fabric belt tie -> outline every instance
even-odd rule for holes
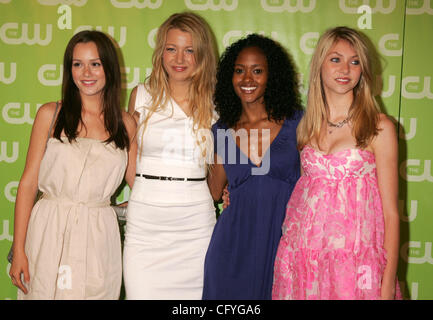
[[[65,205],[70,207],[63,210],[68,216],[62,224],[58,226],[59,228],[57,236],[57,241],[62,243],[60,251],[53,253],[59,261],[59,275],[67,275],[71,278],[70,286],[66,286],[56,283],[55,292],[53,298],[70,300],[80,296],[83,300],[86,296],[86,286],[88,250],[89,245],[88,241],[95,241],[89,233],[90,214],[92,209],[109,207],[110,203],[109,199],[105,199],[100,201],[91,201],[87,202],[81,201],[75,201],[68,198],[58,197],[48,194],[43,194],[41,199],[55,202],[60,205]],[[112,210],[113,220],[116,220],[114,210]]]
[[[142,177],[148,179],[160,180],[165,181],[203,181],[206,179],[205,177],[201,178],[187,178],[171,177],[161,176],[157,176],[142,174],[136,174],[137,177]]]
[[[89,202],[79,201],[74,201],[70,199],[66,198],[56,197],[52,195],[46,194],[44,193],[41,198],[42,199],[59,202],[59,203],[69,205],[79,205],[84,206],[90,208],[94,208],[105,207],[110,206],[110,199],[105,199],[105,200]]]

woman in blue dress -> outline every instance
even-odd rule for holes
[[[228,182],[230,197],[230,204],[219,217],[213,233],[206,257],[205,264],[203,299],[245,299],[252,300],[271,299],[274,260],[281,235],[281,226],[284,219],[286,204],[300,175],[299,155],[296,146],[296,129],[302,113],[295,68],[286,51],[277,43],[270,39],[253,33],[228,47],[221,58],[218,68],[217,81],[214,100],[220,119],[212,128],[215,147],[215,162],[209,172],[208,183],[212,195],[215,201],[221,200],[223,190]]]

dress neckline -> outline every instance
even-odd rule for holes
[[[173,109],[177,108],[178,110],[177,114],[182,116],[186,119],[191,119],[192,117],[193,116],[188,116],[185,112],[179,105],[175,100],[174,98],[170,97],[171,104],[173,105]]]
[[[305,145],[304,149],[307,148],[311,149],[314,152],[324,157],[327,157],[336,156],[337,154],[353,150],[360,152],[365,152],[373,156],[374,156],[374,153],[370,151],[365,149],[361,149],[352,147],[342,149],[328,154],[326,154],[309,145]]]
[[[95,138],[83,137],[77,137],[74,139],[81,139],[86,140],[93,141],[101,143],[102,143],[106,142],[104,140],[100,140]],[[69,139],[66,136],[62,136],[60,137],[62,140]],[[47,140],[51,141],[49,140],[56,140],[58,139],[54,137],[51,137]]]
[[[280,136],[282,136],[282,132],[287,123],[288,119],[285,119],[279,131],[273,140],[270,144],[266,151],[262,156],[261,159],[262,159],[259,165],[255,164],[240,148],[237,144],[236,141],[230,133],[230,136],[231,138],[236,147],[243,156],[248,159],[248,163],[251,165],[252,165],[257,168],[261,168],[263,160],[272,147],[279,138],[280,140]]]

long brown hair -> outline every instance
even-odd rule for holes
[[[99,31],[92,31],[86,30],[78,33],[72,37],[67,46],[64,55],[63,63],[64,69],[62,87],[62,107],[57,118],[53,136],[61,141],[62,130],[70,142],[76,139],[78,134],[77,130],[80,123],[84,125],[81,117],[82,107],[82,100],[78,89],[73,80],[72,73],[72,67],[73,53],[75,46],[79,43],[86,43],[91,42],[95,43],[104,70],[106,83],[103,89],[102,98],[102,111],[104,118],[104,124],[109,136],[104,142],[108,143],[114,141],[116,146],[121,149],[129,149],[129,140],[126,128],[122,119],[121,102],[121,78],[120,67],[115,47],[112,40],[106,35]]]
[[[314,139],[320,147],[319,140],[323,122],[328,116],[328,108],[321,78],[321,68],[327,54],[334,44],[340,40],[348,41],[353,47],[359,58],[361,69],[361,76],[359,82],[353,90],[353,101],[349,111],[349,115],[352,126],[352,133],[356,140],[356,146],[360,148],[365,148],[378,133],[378,123],[380,110],[376,101],[373,96],[373,75],[371,62],[368,56],[368,48],[366,40],[363,35],[353,29],[346,27],[337,27],[327,31],[320,37],[311,61],[310,68],[310,72],[306,111],[297,128],[297,135],[298,147],[300,150]]]
[[[206,158],[213,154],[212,144],[210,132],[214,110],[214,106],[212,101],[216,78],[217,54],[217,49],[214,37],[209,26],[204,19],[195,13],[187,12],[172,14],[159,28],[156,37],[156,44],[152,58],[153,70],[146,84],[148,91],[152,98],[152,104],[146,117],[143,123],[145,129],[147,123],[152,114],[160,108],[165,108],[170,98],[170,91],[167,73],[165,72],[162,59],[168,31],[171,29],[178,29],[191,34],[196,64],[196,69],[193,75],[188,94],[190,106],[192,112],[193,128],[197,138],[197,142],[202,149],[202,156]]]

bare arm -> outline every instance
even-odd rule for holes
[[[21,281],[21,273],[23,273],[25,281],[29,282],[28,264],[24,249],[28,224],[32,208],[34,204],[35,198],[38,188],[38,177],[41,161],[45,152],[46,142],[50,125],[55,111],[56,103],[47,103],[39,108],[33,126],[25,166],[18,188],[15,205],[14,228],[14,236],[13,253],[14,257],[10,271],[10,275],[15,285],[19,287],[24,293],[28,293]]]
[[[135,110],[135,106],[137,91],[137,87],[135,87],[131,93],[130,96],[128,106],[128,113],[133,116],[136,121],[137,125],[138,124],[139,118],[139,113]]]
[[[130,143],[130,147],[128,153],[128,163],[125,176],[125,179],[131,189],[133,186],[135,177],[137,152],[137,147],[136,130],[137,126],[135,120],[129,113],[123,112],[122,114],[125,125],[127,130]]]
[[[207,181],[212,197],[214,201],[218,201],[221,199],[224,188],[227,184],[227,179],[225,171],[221,160],[217,154],[214,155],[215,163],[211,167],[208,174]]]
[[[379,190],[381,195],[385,226],[384,247],[386,251],[387,262],[382,281],[382,288],[381,293],[382,299],[394,299],[395,294],[396,274],[398,261],[399,243],[399,226],[398,203],[398,143],[396,131],[394,124],[385,115],[381,115],[379,126],[381,130],[378,135],[373,141],[372,146],[376,161]]]

